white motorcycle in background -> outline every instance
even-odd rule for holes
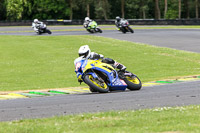
[[[128,20],[122,19],[120,23],[120,28],[119,26],[121,32],[122,31],[124,33],[129,32],[134,33],[134,30],[131,28],[129,23]]]
[[[49,29],[48,30],[46,24],[43,23],[43,22],[41,22],[37,24],[36,23],[32,23],[32,28],[34,28],[34,31],[39,35],[41,35],[43,33],[53,34],[52,33]]]

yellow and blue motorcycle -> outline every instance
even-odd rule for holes
[[[108,93],[106,92],[112,91],[116,91],[118,90],[125,91],[127,87],[130,90],[140,90],[142,86],[142,84],[140,80],[136,75],[132,73],[127,71],[123,72],[118,70],[118,71],[111,65],[101,62],[101,60],[93,60],[85,59],[81,59],[75,63],[75,72],[79,74],[79,76],[78,77],[89,86],[91,92]]]

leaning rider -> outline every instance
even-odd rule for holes
[[[118,30],[120,30],[121,26],[121,21],[122,19],[118,16],[117,15],[115,22],[115,24]]]
[[[38,27],[43,26],[45,24],[43,22],[38,20],[39,19],[34,19],[34,22],[32,24],[32,28],[34,28],[34,31],[38,30]]]
[[[122,64],[119,63],[119,62],[112,60],[114,59],[108,58],[103,58],[105,57],[101,54],[95,53],[96,52],[91,52],[91,51],[88,45],[85,45],[80,47],[78,52],[79,56],[79,57],[75,59],[74,63],[77,69],[77,62],[78,62],[83,59],[88,59],[95,60],[102,59],[102,62],[105,63],[112,65],[113,67],[119,69],[121,71],[125,72],[126,67]],[[76,75],[77,73],[78,82],[82,82],[81,75],[81,73],[76,69],[75,68]]]
[[[86,29],[91,21],[92,23],[92,21],[89,17],[85,17],[84,24],[83,24]]]

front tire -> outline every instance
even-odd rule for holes
[[[125,35],[126,33],[126,29],[125,28],[121,28],[121,30]]]
[[[100,33],[104,32],[99,28],[97,28],[99,33]]]
[[[92,77],[94,76],[90,75],[86,75],[84,78],[85,83],[89,86],[91,91],[93,92],[106,93],[109,91],[109,88],[105,82],[103,83],[99,83],[101,82],[96,79]]]
[[[37,35],[41,35],[42,34],[39,30],[37,33]]]
[[[142,84],[140,80],[136,75],[128,76],[125,75],[124,81],[126,82],[127,86],[128,89],[132,91],[136,90],[140,90],[142,86]]]
[[[132,28],[128,27],[128,28],[131,33],[134,33],[134,30]]]
[[[46,31],[48,34],[52,34],[52,32],[48,29],[46,29]]]

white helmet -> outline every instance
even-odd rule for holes
[[[34,23],[38,23],[39,22],[38,19],[34,19]]]
[[[88,45],[83,45],[85,46],[81,46],[79,49],[78,54],[79,52],[79,57],[83,56],[83,58],[89,58],[91,53],[91,51]]]
[[[85,17],[85,21],[89,21],[91,19],[89,17]]]

